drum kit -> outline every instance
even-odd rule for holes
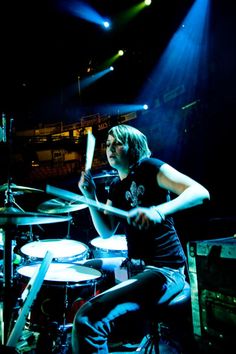
[[[17,227],[66,222],[70,222],[72,218],[70,213],[81,210],[90,206],[94,206],[100,210],[105,210],[121,217],[126,217],[128,213],[116,208],[108,207],[104,204],[96,202],[96,207],[93,201],[71,192],[50,186],[46,186],[46,193],[55,197],[40,204],[35,212],[24,211],[15,201],[15,196],[26,194],[39,193],[45,192],[39,189],[15,185],[11,181],[0,186],[0,193],[5,192],[5,206],[0,208],[0,230],[2,235],[3,251],[3,269],[2,302],[1,325],[2,329],[1,338],[2,345],[15,347],[19,341],[21,333],[25,327],[26,321],[30,322],[29,328],[37,324],[45,328],[44,323],[38,322],[39,316],[36,304],[40,295],[44,291],[39,307],[45,314],[44,319],[52,319],[49,314],[53,307],[52,302],[57,302],[59,293],[61,292],[62,302],[60,316],[55,319],[62,322],[60,328],[66,328],[67,322],[74,320],[68,315],[68,301],[74,302],[75,298],[89,298],[97,294],[97,285],[103,276],[100,271],[83,265],[83,263],[90,255],[90,247],[94,252],[93,257],[106,257],[126,256],[127,250],[125,235],[116,235],[108,240],[103,240],[99,237],[94,238],[89,246],[81,242],[68,239],[51,239],[31,241],[23,245],[19,252],[23,260],[15,269],[14,264],[13,244]],[[55,298],[48,305],[48,291],[52,292],[56,288]],[[19,295],[19,286],[23,288],[23,292]],[[58,314],[58,308],[53,312]],[[73,295],[67,292],[71,291]]]
[[[11,162],[13,119],[7,121],[4,116],[2,123],[0,139],[7,146],[8,156],[7,183],[0,185],[0,194],[5,192],[4,206],[0,208],[0,234],[3,251],[3,261],[2,279],[0,296],[0,352],[2,347],[6,349],[17,348],[17,352],[28,352],[21,341],[29,343],[28,337],[32,343],[32,336],[24,333],[28,323],[29,333],[36,327],[39,335],[36,341],[36,347],[42,344],[46,351],[44,352],[65,353],[62,349],[66,347],[64,334],[68,327],[71,328],[74,314],[69,311],[69,303],[75,304],[79,298],[83,302],[97,294],[97,284],[102,278],[101,272],[83,264],[89,255],[89,246],[74,240],[70,240],[68,236],[64,239],[51,239],[32,241],[31,236],[28,242],[19,248],[19,253],[23,260],[19,262],[14,262],[15,255],[13,247],[18,229],[23,225],[32,228],[33,224],[40,228],[42,224],[47,224],[67,222],[69,226],[72,219],[71,213],[91,206],[121,217],[127,217],[127,212],[117,209],[68,191],[47,185],[45,190],[13,184],[11,176]],[[37,212],[29,212],[24,210],[16,201],[15,197],[43,193],[54,197],[42,203],[37,207]],[[91,169],[95,144],[95,139],[92,134],[88,134],[85,169]],[[93,177],[97,179],[97,183],[107,181],[116,175],[112,172],[105,172]],[[111,245],[102,245],[103,254]],[[52,328],[56,321],[58,322],[56,330]],[[45,338],[47,343],[50,348],[45,348]],[[53,288],[56,294],[51,295]],[[62,303],[59,310],[59,299]],[[96,241],[96,249],[100,248]],[[41,322],[40,319],[42,314],[44,315]]]

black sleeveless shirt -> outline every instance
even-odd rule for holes
[[[153,226],[147,230],[139,230],[131,226],[123,218],[122,220],[127,241],[128,249],[128,258],[143,259],[147,265],[160,266],[166,266],[176,268],[183,266],[185,263],[185,255],[180,241],[176,231],[172,217],[166,217],[165,222]],[[127,211],[138,206],[145,207],[156,206],[169,200],[171,194],[157,185],[156,177],[160,168],[165,162],[155,158],[144,158],[132,168],[128,176],[122,181],[117,177],[112,182],[109,191],[108,199],[112,201],[113,206]]]

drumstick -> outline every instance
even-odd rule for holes
[[[91,132],[88,132],[87,137],[87,143],[86,156],[85,171],[91,169],[93,158],[95,147],[95,138]]]
[[[125,218],[127,218],[129,214],[128,212],[118,208],[113,207],[108,205],[79,195],[59,188],[48,185],[46,185],[46,193],[48,193],[56,196],[69,201],[73,201],[88,205],[96,208],[101,211],[106,211],[114,215],[119,216]]]
[[[28,283],[26,288],[27,294],[23,290],[24,296],[23,295],[24,304],[20,313],[9,337],[6,346],[12,346],[14,349],[19,339],[25,325],[28,313],[43,283],[45,276],[52,261],[53,257],[53,253],[48,250],[36,274],[34,274]]]

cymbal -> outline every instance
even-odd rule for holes
[[[23,212],[20,210],[14,207],[2,207],[4,208],[0,208],[0,225],[24,225],[45,224],[54,223],[58,222],[62,222],[71,220],[71,216],[54,216],[46,214],[37,213],[29,212]]]
[[[67,202],[58,198],[56,199],[52,199],[41,204],[39,206],[37,209],[39,212],[44,213],[54,214],[69,213],[71,212],[80,210],[88,207],[87,204],[83,204],[74,202]]]
[[[13,183],[10,183],[10,188],[13,192],[15,194],[29,193],[38,192],[43,192],[43,190],[29,187],[21,186],[19,186]],[[3,192],[7,190],[9,186],[8,183],[6,183],[0,186],[0,192]]]

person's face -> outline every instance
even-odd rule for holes
[[[108,161],[111,167],[112,167],[119,170],[120,169],[124,169],[129,167],[128,150],[127,146],[124,145],[116,140],[112,135],[108,135],[108,137],[106,143],[106,153]]]

